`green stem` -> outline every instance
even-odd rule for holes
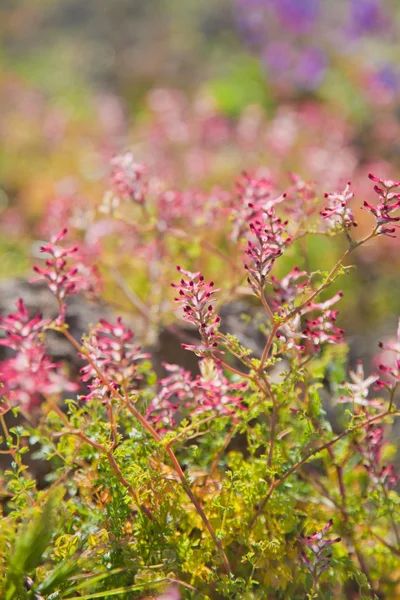
[[[249,530],[251,530],[255,524],[255,523],[264,510],[275,489],[281,485],[288,477],[296,471],[313,456],[329,448],[335,444],[341,439],[354,431],[367,427],[371,424],[384,418],[387,416],[399,415],[400,411],[390,412],[386,411],[355,425],[344,431],[329,441],[308,452],[305,456],[288,469],[285,473],[272,483],[266,496],[258,508],[249,525]]]
[[[88,353],[75,339],[65,327],[61,331],[70,342],[86,359],[104,385],[108,388],[110,394],[122,402],[141,424],[146,431],[152,436],[155,441],[161,444],[168,455],[180,480],[187,494],[211,536],[224,564],[225,569],[228,575],[232,573],[228,559],[225,552],[199,502],[193,493],[181,467],[172,449],[162,444],[162,437],[147,420],[128,399],[123,397],[118,390],[116,390],[98,368]]]

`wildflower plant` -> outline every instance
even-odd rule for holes
[[[365,375],[361,364],[347,376],[345,333],[338,323],[341,297],[336,280],[347,271],[347,257],[375,238],[396,235],[399,184],[374,178],[379,205],[363,204],[376,221],[365,236],[354,239],[353,193],[347,184],[343,192],[327,194],[318,215],[316,194],[294,175],[295,188],[279,194],[268,179],[243,175],[236,190],[213,195],[213,201],[197,204],[200,218],[194,220],[190,202],[168,213],[167,190],[142,179],[146,171],[127,154],[112,161],[111,189],[113,210],[104,210],[104,200],[88,225],[89,240],[96,233],[96,270],[92,253],[71,226],[55,236],[41,250],[51,258],[35,270],[59,302],[55,320],[30,315],[21,299],[15,313],[1,318],[2,344],[10,354],[0,364],[4,396],[0,417],[3,434],[3,453],[10,461],[4,476],[1,547],[2,593],[5,599],[152,598],[360,598],[395,597],[399,592],[399,502],[390,426],[398,415],[399,343],[382,341],[378,374]],[[74,337],[68,324],[69,296],[86,294],[112,309],[116,285],[131,303],[124,315],[110,316],[88,326],[81,340]],[[342,236],[346,246],[341,258],[325,271],[310,271],[295,250],[306,235]],[[153,370],[151,335],[162,324],[181,333],[184,352],[196,356],[192,370],[182,365],[171,350],[162,369]],[[256,309],[260,345],[249,349],[236,331],[226,331],[222,307],[240,298],[247,298],[245,321],[251,327]],[[78,376],[50,358],[46,339],[54,330],[71,344],[81,365]],[[153,305],[149,307],[122,276],[131,263],[152,291]],[[37,482],[24,460],[35,444],[35,457],[50,465],[44,484]],[[216,283],[208,275],[214,260],[224,266]],[[10,427],[11,412],[22,413],[20,424]],[[183,265],[174,270],[172,262],[178,255]],[[276,267],[286,260],[280,273]]]

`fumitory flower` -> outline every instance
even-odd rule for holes
[[[308,275],[306,271],[300,271],[299,267],[295,266],[287,275],[280,279],[277,278],[273,275],[271,275],[271,281],[275,294],[273,301],[274,306],[278,307],[285,304],[292,305],[295,300],[299,297],[308,283]]]
[[[250,257],[251,263],[244,266],[248,273],[248,281],[254,292],[258,297],[263,291],[267,277],[272,269],[275,261],[283,252],[284,248],[292,241],[286,230],[287,221],[283,222],[281,218],[277,216],[273,208],[265,212],[265,218],[262,223],[260,220],[250,224],[250,230],[257,240],[256,244],[248,239],[246,253]]]
[[[99,280],[97,271],[94,267],[86,265],[79,254],[79,250],[77,246],[73,246],[68,248],[63,248],[59,243],[64,239],[68,231],[65,227],[61,232],[51,237],[50,242],[40,247],[40,251],[51,256],[45,262],[45,268],[34,265],[34,271],[40,276],[33,280],[44,279],[48,281],[48,285],[50,290],[58,300],[60,308],[60,315],[58,319],[58,324],[62,324],[65,318],[66,306],[65,301],[68,296],[79,294],[81,292],[85,292],[92,295],[96,293],[99,285]]]
[[[357,366],[355,371],[351,370],[349,372],[351,383],[343,382],[341,386],[342,394],[337,402],[346,403],[352,402],[359,405],[369,407],[382,407],[382,401],[369,399],[368,398],[370,387],[380,378],[376,375],[371,375],[364,379],[364,369],[361,361],[358,361]]]
[[[12,404],[18,404],[27,408],[39,404],[42,396],[62,393],[64,391],[75,391],[79,388],[75,383],[71,383],[65,376],[59,363],[55,363],[47,356],[45,347],[42,338],[44,331],[51,321],[42,319],[41,315],[31,318],[21,298],[17,302],[17,312],[6,317],[0,316],[0,328],[5,331],[5,337],[0,340],[0,344],[13,350],[16,354],[10,358],[0,363],[0,374],[4,387],[5,394]]]
[[[327,206],[320,213],[323,219],[327,220],[330,225],[335,228],[338,227],[346,228],[357,225],[352,212],[348,205],[349,201],[354,197],[354,193],[350,190],[351,182],[349,182],[341,193],[333,192],[335,193],[325,193],[325,197],[329,202]]]
[[[299,342],[304,339],[305,336],[301,328],[301,316],[298,312],[294,317],[287,321],[279,327],[279,329],[276,335],[277,339],[284,343],[284,350],[294,349],[302,352],[305,348],[305,346]]]
[[[232,383],[226,378],[220,365],[213,360],[207,358],[200,361],[201,374],[193,378],[191,373],[176,365],[163,364],[170,375],[160,381],[160,390],[158,394],[152,401],[147,410],[147,418],[162,429],[173,427],[183,418],[205,413],[210,411],[220,415],[234,415],[237,409],[245,410],[245,406],[242,403],[243,398],[235,393],[245,390],[247,386],[247,382]]]
[[[233,212],[234,230],[232,236],[234,240],[238,240],[241,236],[245,234],[249,226],[257,221],[263,220],[264,214],[272,209],[283,201],[287,197],[285,193],[277,197],[274,196],[274,189],[271,179],[264,177],[257,178],[251,177],[248,173],[244,172],[241,178],[237,181],[236,190],[237,199],[233,207]]]
[[[125,393],[136,389],[137,381],[141,378],[137,371],[137,361],[150,357],[149,354],[142,352],[141,348],[133,343],[134,334],[132,330],[128,328],[122,323],[122,319],[118,317],[116,325],[113,325],[104,319],[100,319],[100,323],[92,329],[83,343],[87,355],[81,355],[84,359],[89,356],[92,362],[113,387],[119,387]],[[89,386],[91,392],[84,398],[88,400],[96,398],[104,399],[108,397],[109,389],[100,378],[95,368],[90,363],[82,369],[82,381],[93,381]]]
[[[342,342],[344,330],[337,327],[335,324],[339,310],[331,310],[331,307],[342,298],[343,293],[340,291],[331,298],[322,302],[310,302],[302,311],[303,315],[312,311],[320,311],[322,314],[313,319],[305,319],[305,328],[303,331],[303,337],[309,340],[312,344],[314,351],[318,350],[322,343],[331,343],[336,344]]]
[[[382,450],[386,443],[383,426],[371,423],[368,427],[363,439],[356,445],[357,449],[363,457],[364,465],[371,479],[375,486],[379,483],[388,487],[394,486],[398,482],[398,477],[395,472],[394,464],[381,464],[382,460]]]
[[[314,184],[309,181],[305,181],[298,175],[294,173],[290,173],[289,175],[292,185],[287,189],[286,196],[286,201],[284,206],[284,210],[286,214],[290,215],[293,220],[298,224],[302,222],[314,212],[316,205],[316,194]]]
[[[179,284],[171,284],[178,292],[179,296],[175,298],[175,302],[179,303],[183,310],[185,320],[190,323],[196,326],[200,333],[202,345],[198,346],[182,344],[183,348],[194,351],[199,356],[206,356],[218,346],[218,330],[220,322],[220,318],[215,312],[213,304],[215,302],[214,295],[218,290],[215,289],[213,281],[206,283],[202,274],[198,272],[194,273],[185,270],[178,266],[177,269],[186,279],[182,278]]]
[[[369,173],[369,178],[375,182],[374,191],[379,195],[379,202],[377,206],[373,206],[364,200],[364,209],[368,210],[376,219],[377,230],[377,234],[382,234],[394,237],[395,230],[399,227],[396,223],[400,220],[400,216],[393,216],[392,213],[397,211],[400,207],[400,193],[396,189],[400,187],[400,181],[384,180]]]
[[[111,161],[112,168],[111,177],[112,190],[117,197],[123,200],[126,199],[131,200],[137,203],[143,203],[147,189],[147,183],[143,180],[146,170],[144,165],[135,161],[132,151],[124,154],[115,156]]]
[[[378,367],[382,374],[383,379],[378,379],[377,383],[379,387],[393,387],[400,383],[400,318],[399,321],[396,339],[385,343],[380,342],[379,346],[383,351],[378,358],[380,361]]]
[[[341,541],[340,537],[329,540],[324,539],[325,534],[329,530],[333,523],[331,518],[323,528],[323,529],[308,536],[300,536],[300,542],[304,549],[301,554],[303,562],[310,571],[313,577],[314,581],[317,581],[320,575],[329,568],[331,555],[330,548],[332,545]]]
[[[0,345],[6,346],[18,352],[21,348],[31,348],[35,343],[40,335],[50,323],[50,320],[43,320],[41,314],[37,314],[35,317],[31,318],[27,309],[21,298],[16,301],[17,313],[10,314],[6,317],[0,315],[0,329],[4,330],[6,334],[6,338],[0,339]]]
[[[323,314],[312,320],[306,320],[306,327],[303,332],[304,337],[308,339],[312,344],[314,349],[317,350],[322,343],[341,343],[343,340],[343,336],[344,330],[336,327],[335,323],[338,314],[338,310],[326,310]]]

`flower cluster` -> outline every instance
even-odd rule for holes
[[[85,359],[90,358],[90,363],[81,369],[83,382],[91,381],[89,387],[90,393],[84,397],[85,401],[94,399],[107,400],[110,390],[104,381],[99,377],[99,372],[112,387],[121,389],[125,394],[134,391],[137,387],[137,381],[141,378],[137,371],[137,362],[150,356],[142,352],[140,347],[132,343],[134,336],[133,332],[122,323],[122,319],[119,317],[115,326],[103,319],[90,332],[83,345],[87,353],[81,356]]]
[[[397,222],[400,221],[400,216],[393,216],[393,213],[397,211],[400,207],[400,192],[394,191],[400,187],[400,181],[384,180],[369,173],[369,178],[375,182],[374,189],[379,198],[379,204],[375,207],[364,200],[364,209],[368,210],[376,219],[377,234],[382,234],[391,237],[396,237],[393,235],[398,227]]]
[[[330,540],[323,539],[326,533],[331,527],[333,523],[331,519],[321,530],[309,536],[300,536],[300,542],[303,547],[303,550],[301,554],[302,561],[312,574],[314,582],[318,581],[321,574],[329,568],[331,555],[330,548],[332,545],[341,541],[340,537]]]
[[[274,282],[278,295],[282,301],[286,301],[287,306],[280,305],[279,315],[285,320],[278,330],[276,337],[285,345],[280,348],[280,352],[292,349],[302,352],[306,349],[317,352],[324,343],[338,344],[343,341],[343,330],[336,327],[335,323],[339,311],[330,308],[342,298],[342,292],[338,292],[331,298],[323,302],[310,302],[299,308],[295,308],[293,302],[307,289],[308,279],[297,284],[298,294],[296,299],[295,284],[298,278],[307,276],[307,272],[300,272],[296,266],[287,276],[280,281],[274,278]],[[302,319],[305,315],[315,311],[322,313],[312,319]],[[278,300],[274,299],[274,305],[279,308]]]
[[[271,208],[265,211],[265,218],[262,223],[260,220],[250,224],[250,230],[257,240],[257,245],[248,239],[246,253],[251,258],[251,266],[245,263],[245,268],[248,273],[248,282],[257,296],[260,296],[264,289],[267,277],[271,271],[275,261],[283,252],[284,248],[291,242],[291,238],[287,233],[286,229],[287,221],[283,222],[281,218],[277,216],[273,208]]]
[[[62,371],[60,363],[53,363],[48,356],[42,339],[44,331],[49,324],[50,320],[43,320],[41,314],[31,319],[28,311],[21,298],[17,302],[17,312],[4,317],[0,316],[0,329],[5,330],[5,338],[0,339],[0,345],[7,347],[16,352],[14,356],[0,363],[0,373],[4,386],[5,394],[11,404],[18,404],[27,409],[40,403],[41,397],[61,393],[65,391],[76,391],[79,387],[67,379]]]
[[[144,165],[135,161],[132,152],[126,152],[125,154],[119,155],[113,158],[111,162],[112,167],[111,178],[112,190],[117,197],[122,200],[129,200],[141,204],[144,202],[147,189],[147,184],[144,180],[146,169]]]
[[[288,274],[281,279],[279,279],[273,275],[271,275],[271,282],[273,286],[274,296],[272,302],[273,305],[277,308],[287,303],[291,307],[296,299],[297,300],[308,284],[308,275],[306,271],[300,271],[299,267],[295,266]]]
[[[348,206],[349,201],[354,197],[354,193],[350,190],[351,182],[349,182],[341,193],[333,192],[335,193],[325,193],[324,197],[329,200],[329,204],[320,213],[323,219],[327,220],[330,226],[334,229],[344,229],[353,226],[353,227],[357,226],[352,211]]]
[[[355,371],[351,370],[349,372],[351,383],[343,382],[341,386],[342,395],[338,398],[338,402],[345,403],[351,402],[366,407],[374,407],[378,408],[382,406],[382,401],[370,399],[368,398],[370,387],[380,378],[376,375],[371,375],[365,379],[363,365],[361,361],[358,361],[357,366]]]
[[[263,220],[265,212],[269,211],[285,199],[286,193],[276,197],[274,195],[274,188],[271,179],[266,177],[252,177],[245,171],[236,183],[236,200],[232,208],[232,213],[234,224],[232,238],[237,240],[248,231],[248,227],[252,224]]]
[[[315,351],[324,343],[331,343],[335,344],[343,342],[343,336],[344,330],[336,327],[335,323],[338,314],[338,310],[326,310],[323,314],[312,320],[306,320],[306,327],[302,334],[310,341]]]
[[[68,296],[75,295],[84,292],[92,296],[97,294],[99,287],[99,277],[96,268],[91,266],[86,265],[79,254],[78,246],[63,248],[59,243],[64,239],[68,231],[65,227],[61,232],[51,237],[50,242],[40,247],[40,251],[51,256],[45,262],[45,268],[34,265],[34,270],[39,276],[34,280],[44,279],[48,281],[48,285],[50,290],[58,300],[60,311],[60,315],[58,320],[58,324],[62,324],[65,318],[66,306],[65,301]]]
[[[344,330],[336,327],[335,323],[338,315],[339,310],[332,310],[331,307],[339,301],[344,294],[340,291],[331,298],[323,302],[317,303],[310,303],[303,309],[302,314],[317,310],[322,313],[314,319],[305,319],[305,328],[303,332],[304,337],[310,341],[315,351],[324,343],[330,343],[337,344],[342,342]]]
[[[316,206],[316,197],[315,184],[310,181],[304,181],[297,173],[290,173],[289,176],[291,184],[286,193],[286,201],[284,207],[285,213],[291,216],[291,217],[296,223],[300,223],[308,218],[314,213]]]
[[[170,375],[160,381],[160,392],[153,400],[147,410],[147,418],[162,429],[171,428],[186,416],[195,415],[211,412],[217,415],[234,415],[237,410],[244,410],[246,406],[242,404],[243,397],[235,393],[245,390],[247,386],[246,382],[230,383],[223,373],[222,368],[211,359],[203,359],[200,363],[201,374],[194,378],[190,373],[177,365],[165,364],[164,366]]]
[[[400,382],[400,318],[399,321],[396,339],[387,343],[380,342],[379,346],[383,352],[380,356],[381,361],[378,366],[378,367],[382,374],[383,379],[381,378],[377,380],[378,387],[382,387],[391,388],[394,392],[396,387]]]
[[[386,443],[384,436],[384,430],[383,426],[372,423],[369,426],[362,441],[357,445],[357,449],[363,457],[364,465],[372,481],[375,486],[379,484],[389,487],[395,486],[398,480],[398,476],[395,472],[395,468],[393,464],[388,464],[382,465],[382,450]]]
[[[218,347],[218,330],[220,322],[220,317],[215,313],[213,305],[215,300],[212,296],[219,290],[215,290],[213,281],[206,283],[204,277],[199,272],[195,273],[184,270],[179,265],[177,269],[186,279],[182,278],[179,284],[170,284],[178,290],[179,296],[174,300],[181,305],[184,313],[184,319],[188,322],[196,326],[200,333],[202,344],[197,346],[182,344],[183,348],[194,351],[199,356],[206,356]]]

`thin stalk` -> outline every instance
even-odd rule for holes
[[[62,332],[65,336],[78,351],[79,353],[83,354],[88,362],[95,372],[98,377],[108,389],[113,396],[126,405],[129,411],[133,414],[143,427],[153,438],[157,442],[161,444],[168,455],[181,482],[187,494],[211,536],[224,564],[225,569],[228,575],[232,573],[228,559],[225,552],[199,502],[193,493],[182,469],[172,449],[162,444],[162,437],[147,420],[128,399],[123,397],[118,390],[116,390],[102,373],[86,351],[75,339],[66,328],[62,328]]]
[[[243,378],[251,380],[254,378],[249,374],[247,374],[237,369],[236,368],[217,357],[214,357],[216,361],[220,363],[222,367],[231,372]]]
[[[112,453],[112,450],[107,449],[105,446],[93,440],[84,434],[82,431],[74,429],[68,420],[66,416],[59,407],[59,406],[49,401],[50,408],[58,415],[62,422],[68,430],[70,434],[75,435],[83,441],[95,448],[107,456],[107,458],[111,467],[121,484],[127,489],[134,500],[146,516],[150,518],[150,520],[154,520],[153,516],[150,510],[140,502],[136,492],[123,475]]]
[[[392,526],[396,539],[397,544],[400,548],[400,536],[396,521],[394,517],[392,508],[389,508],[388,513],[389,511],[390,520],[392,524]],[[387,491],[384,485],[384,483],[381,483],[381,487],[385,498],[386,503],[389,507],[390,502]]]
[[[271,309],[268,303],[263,290],[261,292],[260,298],[262,303],[264,307],[266,312],[270,318],[273,323],[274,318],[274,314]]]
[[[302,304],[286,315],[286,316],[280,324],[275,323],[272,328],[263,351],[260,362],[259,373],[263,370],[266,361],[275,336],[280,326],[290,320],[305,308],[327,288],[331,285],[336,274],[339,270],[347,256],[357,248],[371,239],[376,236],[376,228],[367,236],[358,242],[352,242],[336,264],[334,266],[329,273],[324,284],[323,284],[308,297]],[[263,301],[263,294],[260,301]]]
[[[347,508],[347,499],[343,476],[343,470],[342,466],[337,464],[333,448],[329,446],[328,451],[331,460],[335,467],[342,503],[342,511],[348,536],[354,548],[361,570],[365,576],[369,584],[371,597],[374,598],[375,596],[373,584],[367,564],[356,539],[355,540],[354,532],[350,524],[350,519]]]
[[[285,473],[272,483],[266,496],[258,508],[249,525],[249,530],[252,529],[258,518],[264,510],[275,489],[281,485],[288,477],[296,471],[313,456],[332,446],[338,442],[338,441],[352,432],[362,428],[367,427],[371,424],[390,415],[399,415],[400,411],[390,412],[386,411],[351,427],[325,443],[310,451],[301,459],[286,471]]]
[[[171,447],[167,445],[163,445],[165,451],[168,455],[173,465],[174,469],[180,480],[185,491],[202,520],[206,528],[210,534],[220,554],[226,570],[228,574],[232,573],[229,562],[221,543],[218,539],[213,528],[212,527],[199,502],[191,490],[190,485]],[[127,399],[125,403],[129,411],[135,416],[140,415],[141,419],[145,420],[131,403]],[[154,429],[151,424],[146,421],[149,427],[148,432],[153,431],[155,435],[152,434],[157,441],[162,442],[162,438]]]
[[[270,468],[272,463],[274,450],[275,440],[276,428],[278,417],[278,406],[276,401],[274,397],[273,398],[272,416],[271,421],[270,440],[268,456],[267,461],[267,467]]]
[[[9,454],[17,466],[19,468],[23,467],[23,463],[18,455],[18,451],[13,446],[9,445],[10,435],[3,413],[0,413],[0,421],[8,448],[9,449],[1,454]],[[31,504],[33,503],[33,500],[24,486],[23,491],[24,494]],[[22,470],[23,477],[27,479],[27,474],[25,469]]]
[[[275,323],[273,325],[265,346],[260,360],[259,372],[262,372],[263,369],[266,361],[267,361],[268,355],[273,343],[274,338],[281,324]]]

